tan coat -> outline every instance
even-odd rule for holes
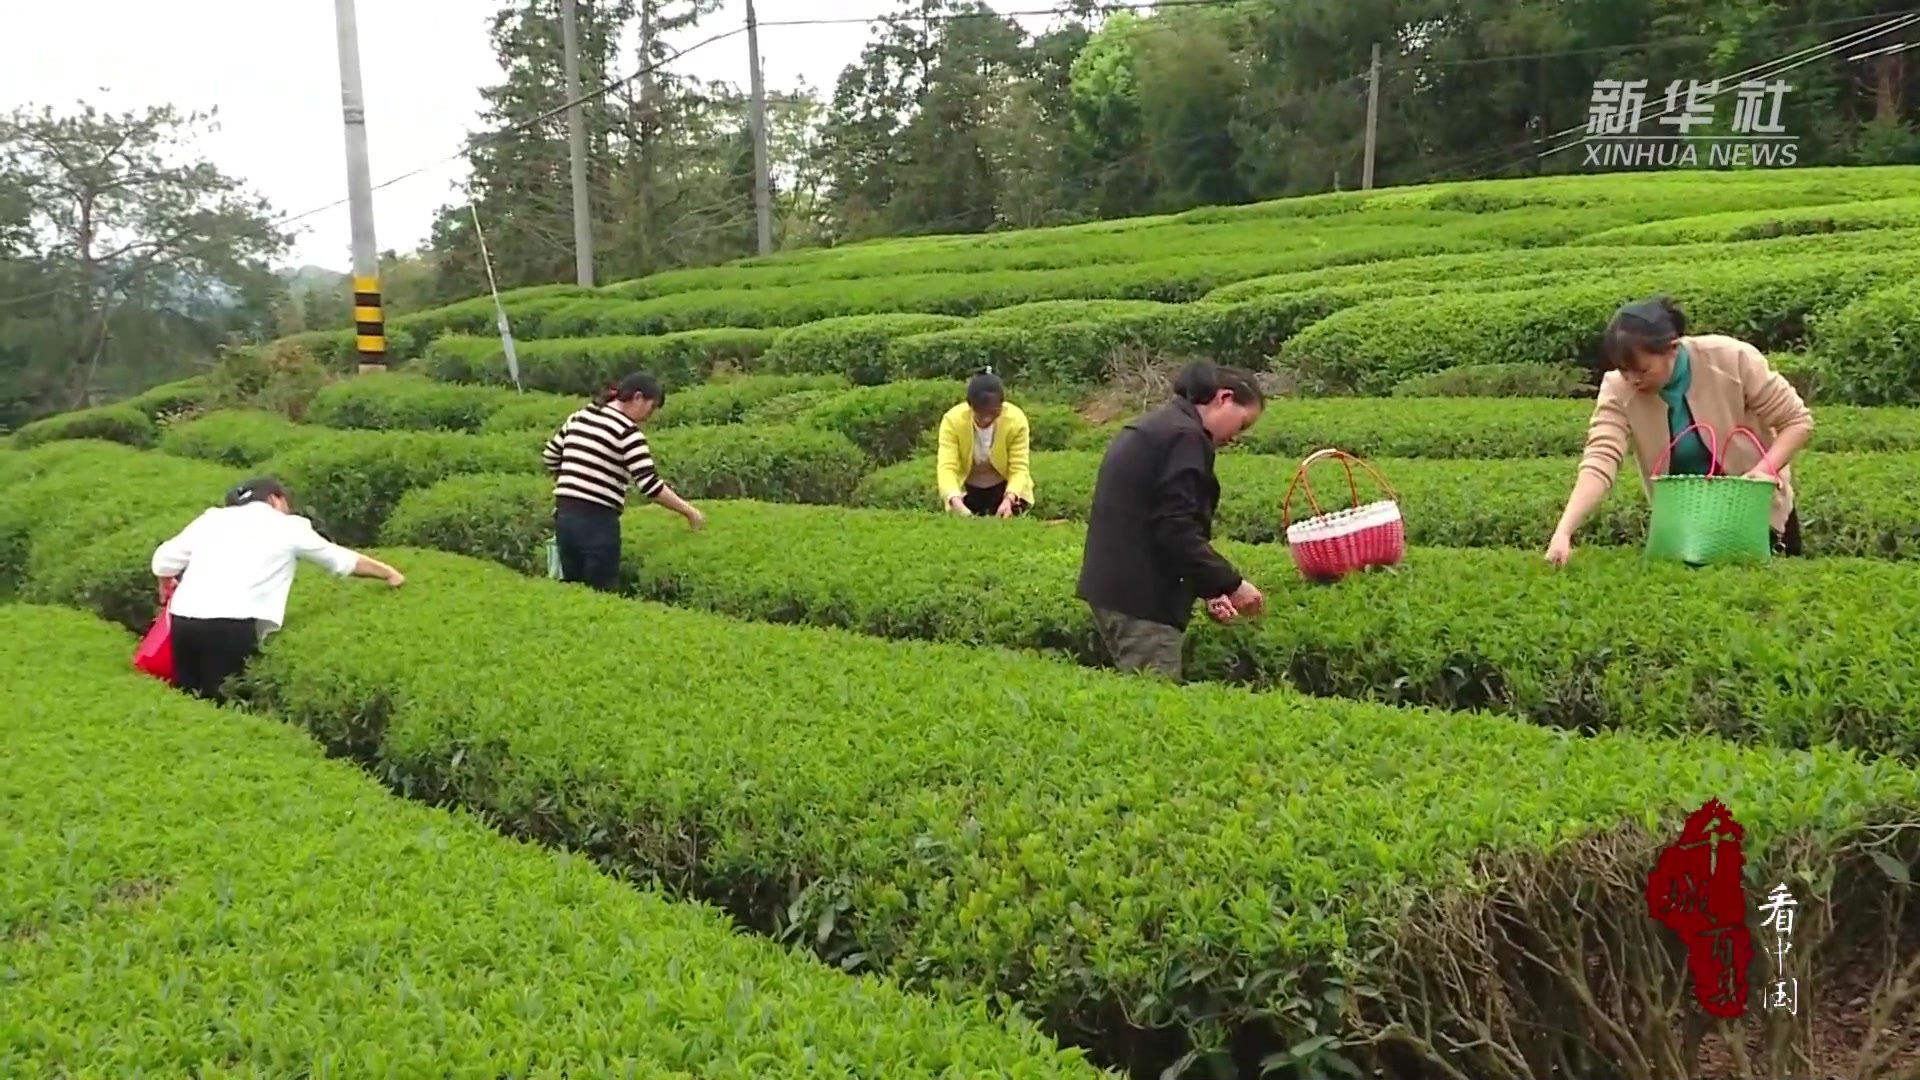
[[[1726,474],[1740,475],[1759,465],[1761,454],[1746,437],[1732,438],[1733,429],[1742,426],[1752,429],[1769,451],[1779,434],[1792,426],[1813,424],[1811,412],[1788,380],[1770,367],[1763,354],[1749,343],[1724,335],[1700,335],[1681,338],[1689,350],[1692,377],[1686,399],[1695,422],[1710,428]],[[1609,372],[1602,380],[1579,470],[1601,477],[1610,489],[1630,444],[1645,488],[1651,494],[1650,478],[1671,442],[1666,405],[1656,392],[1638,392],[1619,372]],[[1783,484],[1773,503],[1772,528],[1782,531],[1795,503],[1790,469],[1782,469]]]

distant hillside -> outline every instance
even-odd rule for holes
[[[292,290],[330,291],[344,289],[350,277],[348,274],[307,264],[297,269],[280,269],[274,273]]]

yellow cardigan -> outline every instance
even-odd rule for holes
[[[1034,503],[1034,488],[1030,470],[1030,425],[1024,412],[1011,403],[1005,403],[998,419],[989,455],[990,465],[1008,482],[1008,492],[1030,504]],[[938,443],[937,478],[942,503],[964,494],[966,480],[973,467],[974,427],[973,410],[963,402],[948,411],[940,422]]]

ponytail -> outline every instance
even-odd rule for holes
[[[603,391],[598,404],[608,404],[643,399],[653,402],[656,407],[663,406],[666,400],[666,391],[658,379],[648,372],[636,372],[626,376],[617,384]]]
[[[1259,409],[1265,402],[1265,395],[1252,373],[1237,367],[1224,367],[1205,360],[1196,360],[1186,365],[1174,379],[1173,389],[1176,396],[1194,405],[1201,405],[1210,402],[1223,390],[1227,391],[1238,404]]]

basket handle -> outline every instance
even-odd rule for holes
[[[1651,475],[1655,477],[1665,476],[1672,453],[1686,436],[1697,431],[1701,434],[1709,456],[1708,476],[1725,473],[1714,429],[1705,423],[1694,422],[1673,437],[1657,461]]]
[[[1323,512],[1307,475],[1310,465],[1324,458],[1339,458],[1345,469],[1353,507],[1359,507],[1359,498],[1352,466],[1357,463],[1369,473],[1389,498],[1397,500],[1397,492],[1370,463],[1338,448],[1326,448],[1309,455],[1297,468],[1282,504],[1282,533],[1291,525],[1291,504],[1296,488],[1303,485],[1316,517]]]
[[[1731,437],[1738,437],[1743,435],[1752,443],[1760,455],[1760,462],[1768,471],[1777,483],[1781,478],[1780,470],[1769,463],[1768,458],[1768,450],[1754,431],[1746,426],[1740,426],[1733,429],[1729,442],[1731,442]]]
[[[1307,473],[1312,464],[1324,458],[1341,458],[1355,503],[1357,505],[1357,486],[1353,477],[1350,456],[1339,450],[1329,448],[1313,452],[1298,465],[1283,500],[1282,511],[1282,532],[1291,525],[1291,505],[1296,489],[1304,484],[1306,494],[1315,516],[1320,516],[1322,509]]]

